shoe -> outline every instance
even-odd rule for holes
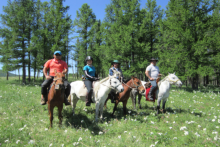
[[[41,105],[45,105],[46,103],[45,97],[41,98]]]
[[[64,102],[65,105],[70,105],[70,103],[68,101],[67,97],[65,95]]]

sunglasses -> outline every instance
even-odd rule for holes
[[[57,56],[62,56],[59,54],[54,54]]]

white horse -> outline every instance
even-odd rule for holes
[[[96,116],[95,120],[96,122],[98,121],[98,117],[99,111],[100,109],[100,119],[104,118],[103,117],[103,107],[108,95],[112,89],[113,89],[120,93],[124,91],[124,89],[122,85],[118,79],[117,80],[116,76],[110,76],[108,77],[95,83],[93,91],[92,101],[96,103]],[[83,81],[76,81],[69,84],[71,85],[71,89],[69,98],[68,98],[69,100],[71,96],[71,103],[73,112],[73,116],[75,114],[74,110],[79,99],[83,101],[87,100],[86,99],[87,88],[85,86]]]
[[[158,98],[157,103],[157,114],[159,113],[160,107],[160,103],[162,99],[163,101],[162,108],[164,114],[166,112],[165,108],[165,104],[168,98],[170,93],[169,92],[171,88],[171,85],[177,85],[175,86],[180,87],[182,86],[182,82],[179,79],[175,74],[176,73],[170,74],[169,72],[168,76],[167,76],[158,83],[159,90],[157,90],[156,94],[157,100]]]
[[[163,106],[162,104],[163,113],[165,113],[165,104],[169,96],[169,92],[171,87],[171,85],[177,85],[175,86],[180,87],[182,86],[182,82],[179,79],[175,74],[176,73],[170,74],[169,72],[168,76],[167,76],[158,83],[158,90],[154,93],[156,93],[156,97],[158,101],[157,102],[157,115],[159,112],[161,100],[163,100]],[[141,110],[141,106],[140,101],[142,96],[146,97],[145,96],[146,90],[145,92],[140,94],[136,89],[133,89],[130,94],[130,95],[132,99],[133,106],[136,110],[136,97],[138,94],[138,101],[139,107]],[[145,81],[141,81],[143,86],[144,85],[147,83]]]

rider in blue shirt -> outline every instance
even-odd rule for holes
[[[85,78],[84,83],[87,89],[86,100],[86,106],[90,106],[90,105],[92,101],[91,97],[92,97],[93,92],[92,85],[93,81],[99,80],[98,79],[96,75],[96,71],[94,66],[92,65],[93,59],[91,56],[87,56],[85,60],[85,61],[87,65],[84,66],[83,70],[85,74]]]
[[[112,63],[112,65],[110,69],[109,70],[109,75],[112,76],[117,72],[117,77],[116,78],[120,81],[122,82],[123,80],[123,75],[122,70],[118,67],[120,67],[120,62],[118,60],[114,60]],[[112,104],[113,103],[115,103],[115,100],[118,95],[116,94],[114,90],[111,90],[110,95]]]

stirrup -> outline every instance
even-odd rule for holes
[[[87,103],[86,101],[86,106],[90,106],[91,104],[92,103],[88,101]]]

